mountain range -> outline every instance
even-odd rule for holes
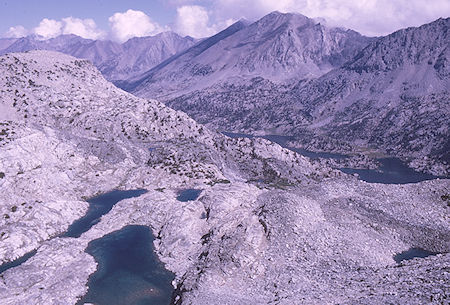
[[[197,40],[190,37],[182,37],[173,32],[164,32],[154,36],[144,37],[135,37],[121,44],[112,41],[104,40],[97,40],[85,39],[75,35],[62,35],[55,38],[44,40],[40,37],[33,35],[17,39],[0,39],[0,54],[19,52],[23,52],[33,50],[47,50],[56,51],[77,57],[81,59],[88,59],[101,71],[105,78],[113,82],[128,79],[139,75],[147,71],[169,57],[193,45]]]
[[[253,23],[239,21],[228,28],[175,56],[170,58],[146,73],[138,79],[129,81],[123,87],[140,96],[152,96],[156,98],[163,98],[204,88],[230,80],[238,81],[259,77],[278,82],[285,82],[293,79],[318,77],[350,59],[373,39],[365,37],[354,31],[337,28],[330,28],[300,14],[285,14],[274,12]]]
[[[124,87],[139,96],[146,97],[155,96],[171,107],[186,112],[199,122],[219,130],[260,134],[280,134],[297,138],[290,144],[313,150],[347,153],[370,151],[402,158],[412,167],[439,175],[449,175],[450,166],[449,145],[450,132],[447,120],[450,110],[448,106],[450,82],[448,69],[449,47],[449,17],[415,28],[403,29],[385,37],[367,38],[348,30],[328,29],[303,16],[288,14],[273,13],[251,25],[242,27],[231,35],[225,35],[230,29],[218,34],[226,37],[197,55],[195,46],[167,60],[149,71],[144,78]],[[201,70],[209,73],[194,73],[192,67],[200,67],[200,62],[204,63]],[[221,60],[229,53],[233,54],[233,60]],[[280,72],[275,78],[268,70]],[[292,27],[297,31],[292,40]],[[281,50],[280,46],[286,47],[287,53]],[[258,61],[260,66],[253,64],[252,60]],[[209,39],[219,40],[217,35]],[[340,40],[331,34],[337,33]],[[255,68],[250,74],[249,67]]]

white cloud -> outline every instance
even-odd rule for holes
[[[62,32],[64,34],[73,34],[84,38],[91,39],[100,39],[105,37],[105,33],[102,30],[98,29],[96,23],[91,19],[85,19],[83,20],[78,18],[70,17],[61,19],[64,25]]]
[[[111,34],[114,39],[120,42],[123,42],[133,37],[140,37],[154,35],[169,29],[168,28],[162,27],[157,23],[151,20],[149,16],[142,12],[133,10],[131,9],[123,13],[116,13],[109,18],[111,29]]]
[[[175,22],[175,31],[182,35],[188,35],[197,38],[205,37],[213,35],[217,32],[216,25],[210,25],[210,20],[209,15],[207,11],[204,7],[195,5],[177,7],[177,14]]]
[[[46,18],[42,20],[38,26],[33,29],[33,33],[38,35],[45,39],[53,38],[63,34],[73,34],[88,39],[99,39],[105,37],[105,33],[99,29],[97,27],[95,23],[92,19],[81,19],[72,17],[64,18],[60,21],[55,20]]]
[[[33,29],[33,32],[38,35],[41,36],[46,39],[53,38],[59,35],[61,35],[63,26],[62,22],[51,19],[44,18],[37,27]]]
[[[5,35],[7,37],[23,37],[30,33],[34,33],[44,39],[48,39],[56,37],[63,34],[73,34],[88,39],[101,39],[106,38],[107,33],[98,28],[94,20],[90,19],[81,19],[73,17],[68,17],[58,20],[45,18],[40,22],[38,26],[29,31],[22,26],[11,27]],[[110,35],[112,39],[123,42],[133,37],[139,37],[153,35],[169,30],[169,28],[160,26],[158,23],[152,21],[151,18],[141,11],[129,10],[123,13],[116,13],[109,18],[110,26]]]
[[[28,30],[24,27],[20,25],[16,26],[14,26],[9,28],[5,35],[6,38],[19,38],[24,37],[28,35]]]

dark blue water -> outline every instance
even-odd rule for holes
[[[145,226],[128,226],[106,235],[99,239],[91,241],[85,251],[92,255],[98,263],[97,271],[89,278],[88,284],[89,288],[88,293],[76,304],[92,303],[99,305],[120,305],[169,304],[174,289],[171,283],[174,278],[174,274],[166,270],[155,254],[153,246],[154,238],[150,229]]]
[[[37,250],[32,250],[34,251],[29,252],[21,257],[16,259],[16,260],[0,265],[0,274],[7,270],[18,266],[25,262],[32,257],[37,253]]]
[[[409,260],[415,258],[423,258],[434,255],[438,254],[439,253],[432,252],[419,248],[410,248],[409,250],[399,253],[394,256],[394,260],[398,263],[405,260]]]
[[[117,190],[113,190],[113,191],[100,195],[89,200],[90,205],[86,215],[79,219],[69,226],[68,230],[61,236],[66,237],[79,237],[83,233],[87,231],[94,225],[99,222],[101,217],[110,211],[115,204],[120,201],[128,198],[137,197],[147,192],[146,190],[129,190],[125,191]]]
[[[404,163],[400,160],[396,158],[385,158],[376,160],[380,162],[381,166],[377,170],[369,169],[361,169],[341,168],[340,170],[348,174],[358,174],[360,180],[372,183],[395,184],[400,184],[413,183],[439,178],[439,177],[424,173],[418,172],[410,168]]]
[[[192,200],[196,200],[199,196],[202,191],[203,190],[193,189],[187,189],[183,190],[178,193],[177,200],[184,202],[190,201]]]
[[[146,190],[135,190],[123,191],[115,190],[88,200],[90,204],[86,215],[72,223],[66,232],[57,237],[78,237],[83,233],[89,230],[94,225],[99,222],[101,216],[109,212],[116,203],[124,199],[140,196],[146,192]],[[37,251],[34,250],[13,261],[0,265],[0,273],[1,273],[9,269],[20,265],[35,255]]]
[[[275,143],[276,143],[283,147],[287,148],[287,142],[295,139],[294,137],[290,136],[272,135],[266,135],[260,137],[263,138]]]

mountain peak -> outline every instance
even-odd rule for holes
[[[257,76],[266,78],[277,82],[299,77],[304,78],[319,76],[333,68],[339,66],[351,58],[369,42],[365,36],[350,34],[321,26],[317,27],[315,21],[300,14],[273,12],[250,25],[245,21],[240,20],[217,34],[198,43],[189,49],[170,58],[146,73],[126,84],[120,84],[123,88],[145,96],[162,97],[175,91],[193,90],[193,83],[199,89],[233,78],[248,79]]]
[[[180,35],[172,31],[166,31],[150,36],[133,37],[129,39],[125,42],[123,44],[125,45],[130,43],[131,42],[135,42],[143,40],[161,39],[176,38],[182,38]]]
[[[430,65],[433,64],[437,68],[445,68],[445,65],[439,64],[446,62],[446,52],[449,53],[448,43],[450,39],[450,18],[440,18],[430,23],[417,27],[411,27],[397,31],[387,36],[379,38],[370,44],[363,50],[351,61],[344,66],[345,69],[361,72],[386,71],[395,69],[406,64],[421,64],[426,62]]]
[[[278,11],[273,11],[260,19],[255,23],[260,23],[265,24],[275,22],[279,23],[286,22],[291,22],[304,24],[307,23],[314,23],[313,19],[310,18],[299,13],[282,13]]]

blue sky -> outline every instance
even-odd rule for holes
[[[142,11],[150,15],[157,22],[166,25],[173,21],[176,15],[176,11],[170,2],[161,0],[13,0],[5,1],[0,0],[1,5],[0,16],[0,33],[4,33],[12,26],[21,25],[28,29],[37,26],[43,18],[54,19],[58,20],[62,18],[71,16],[83,19],[89,18],[93,19],[100,28],[106,30],[108,29],[108,18],[117,12],[124,12],[130,9]]]
[[[350,28],[370,36],[385,35],[404,27],[415,26],[430,22],[440,17],[450,17],[450,0],[277,0],[0,0],[0,37],[20,37],[31,34],[37,34],[45,38],[50,38],[62,34],[75,34],[86,38],[99,39],[110,39],[122,42],[132,37],[154,35],[163,31],[171,30],[183,35],[188,35],[199,38],[211,35],[243,17],[253,21],[275,10],[300,13],[312,18],[324,18],[328,25]]]

